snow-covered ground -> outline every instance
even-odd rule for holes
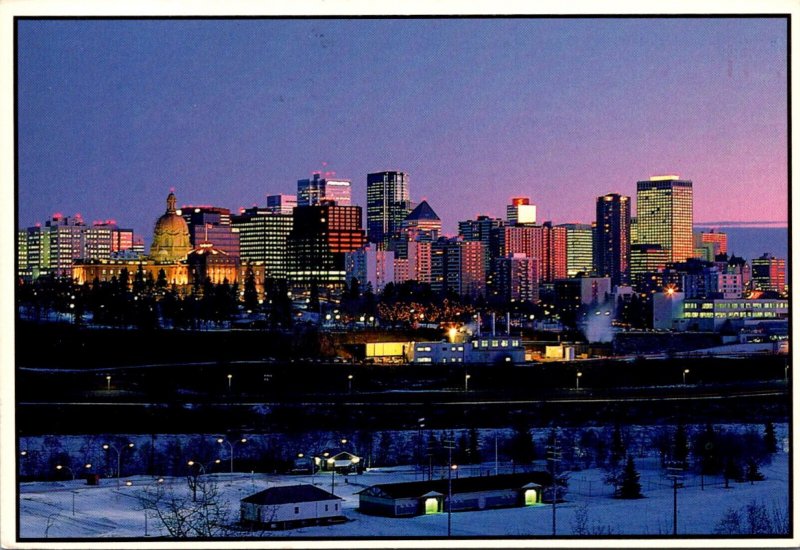
[[[20,488],[19,513],[21,538],[95,538],[142,537],[166,534],[155,518],[146,519],[137,497],[157,480],[144,476],[123,478],[119,490],[115,479],[102,479],[100,486],[87,486],[85,481],[21,483]],[[664,476],[655,457],[635,460],[645,498],[637,500],[619,500],[611,498],[612,488],[603,482],[604,473],[597,468],[571,472],[567,502],[557,505],[557,535],[570,537],[578,532],[579,516],[585,515],[584,532],[595,534],[654,536],[671,536],[673,525],[673,491],[671,481]],[[720,477],[705,477],[703,489],[700,478],[689,473],[684,480],[685,487],[678,490],[678,536],[713,535],[718,523],[729,508],[740,510],[752,501],[764,505],[770,515],[775,512],[788,513],[789,493],[789,455],[782,451],[774,455],[772,463],[761,467],[766,480],[754,483],[733,483],[728,490]],[[420,480],[424,474],[411,466],[370,470],[360,475],[335,476],[335,494],[344,498],[343,512],[349,521],[339,525],[307,527],[258,535],[269,537],[308,537],[324,539],[359,537],[445,537],[447,533],[447,513],[400,519],[363,515],[358,510],[358,490],[377,483]],[[456,537],[549,536],[552,531],[552,508],[548,504],[531,507],[453,513],[451,534]],[[311,475],[211,474],[230,509],[232,522],[238,519],[240,499],[270,486],[312,482]],[[189,494],[186,478],[165,478],[164,483],[172,486],[176,494]],[[331,475],[323,473],[313,477],[313,483],[326,490],[331,490]],[[483,472],[494,470],[494,464],[484,464]],[[232,536],[247,536],[245,532],[235,531]],[[480,475],[477,465],[472,473]]]

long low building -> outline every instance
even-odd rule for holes
[[[298,485],[272,487],[241,499],[240,508],[240,519],[243,524],[268,529],[285,529],[307,525],[314,525],[344,521],[340,497],[312,485],[300,484]]]
[[[432,342],[415,342],[413,349],[413,363],[444,364],[457,363],[476,364],[523,363],[525,359],[525,349],[519,337],[504,335],[498,336],[479,336],[467,342],[453,343],[444,341]]]
[[[452,479],[452,512],[495,508],[531,506],[542,502],[543,488],[549,486],[551,478],[547,472],[524,473]],[[359,492],[359,511],[366,514],[393,517],[409,517],[448,511],[448,479],[426,481],[382,484],[372,486]]]

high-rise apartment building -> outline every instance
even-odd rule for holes
[[[653,176],[647,181],[637,181],[637,244],[659,244],[667,257],[667,262],[681,262],[694,256],[694,250],[692,233],[693,227],[693,200],[692,181],[679,179],[677,175]]]
[[[343,285],[346,279],[345,253],[361,249],[367,240],[361,223],[361,206],[340,206],[329,203],[325,203],[318,206],[299,206],[294,211],[292,230],[288,238],[290,268],[288,274],[290,281],[301,286],[317,285],[322,286],[336,286]]]
[[[593,233],[592,226],[588,224],[568,223],[557,226],[566,229],[567,253],[567,277],[574,277],[581,273],[588,275],[593,272]]]
[[[408,176],[405,172],[389,171],[368,174],[367,181],[367,232],[369,241],[385,247],[389,240],[398,236],[403,222],[411,211],[411,204],[408,185]]]
[[[629,282],[630,266],[630,198],[615,193],[611,193],[597,198],[596,205],[596,220],[593,251],[594,255],[594,270],[596,275],[602,277],[610,277],[613,287]]]
[[[293,225],[293,216],[289,214],[277,213],[268,208],[253,207],[245,210],[239,215],[232,216],[231,221],[233,231],[238,233],[240,262],[243,267],[249,264],[264,265],[264,278],[286,278],[287,274],[288,252],[287,240]]]
[[[323,176],[316,171],[311,178],[298,180],[297,185],[297,206],[314,206],[322,204],[325,201],[333,201],[336,205],[343,206],[351,206],[351,181],[346,179],[328,177],[327,173]]]
[[[514,302],[538,302],[538,276],[536,270],[536,261],[523,254],[511,254],[507,257],[493,258],[492,263],[491,275],[487,283],[487,293],[489,298],[505,303]]]
[[[503,220],[499,218],[492,218],[488,216],[482,215],[473,220],[458,221],[458,233],[461,238],[466,241],[479,241],[483,244],[485,276],[488,276],[491,269],[492,250],[496,250],[497,246],[493,244],[492,239],[497,237],[497,229],[503,226]]]
[[[220,250],[229,256],[239,258],[240,254],[239,234],[232,229],[230,209],[211,206],[196,206],[188,205],[180,208],[180,214],[186,222],[189,230],[189,236],[192,247],[196,248],[205,243],[212,243],[215,249]]]

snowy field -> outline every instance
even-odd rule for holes
[[[84,480],[60,482],[33,482],[20,484],[20,534],[22,538],[45,539],[97,538],[105,539],[167,535],[154,517],[146,519],[138,498],[156,479],[144,476],[124,477],[118,490],[115,479],[102,479],[99,486],[87,486]],[[637,536],[671,536],[673,527],[673,483],[664,476],[655,457],[635,460],[645,498],[637,500],[611,499],[612,487],[603,483],[604,472],[596,468],[570,473],[567,501],[557,506],[557,535],[574,536],[579,533]],[[727,490],[721,477],[704,477],[702,489],[700,477],[688,473],[684,480],[684,487],[678,490],[678,536],[715,535],[715,528],[730,508],[741,511],[750,502],[762,503],[769,514],[788,513],[789,493],[789,455],[782,451],[760,469],[767,479],[753,484],[732,482]],[[233,537],[302,538],[407,537],[439,538],[447,535],[447,513],[400,519],[369,516],[359,513],[357,492],[368,486],[379,483],[420,480],[424,474],[413,467],[370,469],[359,475],[335,475],[335,494],[344,498],[344,513],[349,521],[337,525],[308,527],[253,535],[240,531],[231,531]],[[531,507],[452,513],[452,533],[454,537],[550,536],[552,532],[552,507],[546,504]],[[239,499],[271,486],[313,482],[311,475],[209,474],[216,482],[229,508],[231,524],[239,519]],[[185,478],[165,478],[164,482],[177,494],[190,494]],[[325,490],[331,490],[331,474],[319,473],[312,478],[315,484]],[[492,463],[481,466],[484,474],[495,469]],[[481,467],[475,466],[471,473],[479,476]],[[458,475],[470,474],[470,466]]]

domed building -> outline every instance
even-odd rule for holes
[[[153,240],[150,251],[150,258],[159,263],[171,263],[184,261],[192,248],[190,243],[189,228],[183,217],[176,213],[176,197],[171,191],[167,198],[167,211],[156,222],[153,235]]]

